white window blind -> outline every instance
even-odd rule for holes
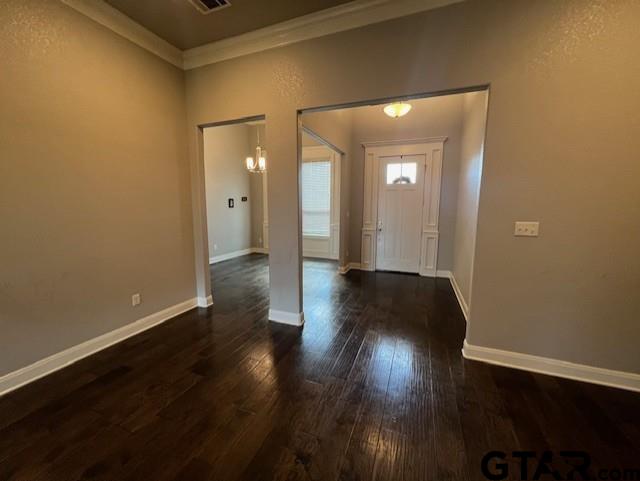
[[[302,204],[303,226],[303,235],[330,237],[330,231],[331,185],[331,163],[328,161],[315,161],[313,162],[303,162],[302,167]]]

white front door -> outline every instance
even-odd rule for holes
[[[421,239],[425,164],[426,160],[425,155],[396,156],[380,157],[379,189],[378,200],[378,213],[376,261],[376,269],[383,270],[418,273],[420,265]]]

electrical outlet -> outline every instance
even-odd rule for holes
[[[538,237],[539,233],[539,222],[519,221],[515,223],[514,236]]]
[[[133,297],[131,298],[132,302],[132,306],[138,306],[141,302],[141,297],[139,293],[137,293],[131,296]]]
[[[218,250],[218,248],[217,244],[214,244],[213,246],[213,250],[216,251]]]

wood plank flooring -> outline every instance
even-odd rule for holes
[[[252,255],[213,265],[214,306],[209,309],[196,309],[0,399],[0,480],[222,480],[482,480],[481,459],[489,451],[585,450],[591,455],[594,475],[599,468],[640,468],[640,398],[638,394],[466,361],[460,355],[466,325],[447,280],[388,273],[351,272],[340,277],[333,262],[304,261],[305,326],[303,330],[268,322],[268,262],[266,256]],[[509,479],[519,479],[519,466],[509,458]]]

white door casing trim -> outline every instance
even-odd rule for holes
[[[365,150],[364,197],[361,248],[361,269],[369,271],[376,270],[379,176],[380,156],[409,155],[426,155],[425,184],[423,206],[421,250],[419,273],[422,276],[437,277],[437,267],[438,240],[439,236],[438,227],[441,179],[444,143],[447,137],[432,137],[419,139],[369,142],[362,143]]]

